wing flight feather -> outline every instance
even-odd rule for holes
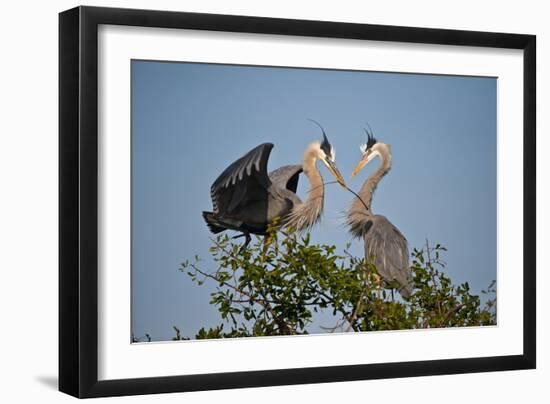
[[[211,195],[213,206],[213,211],[219,215],[229,214],[243,203],[250,199],[257,200],[267,200],[267,190],[271,183],[267,173],[267,164],[270,153],[273,147],[273,143],[263,143],[250,151],[227,167],[214,182],[211,187]]]

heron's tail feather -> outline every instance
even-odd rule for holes
[[[208,227],[213,234],[216,234],[226,230],[224,227],[219,226],[219,223],[215,217],[213,212],[202,211],[202,215]]]

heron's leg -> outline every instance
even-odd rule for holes
[[[249,232],[243,232],[243,233],[236,236],[232,237],[232,239],[240,238],[241,237],[245,237],[245,242],[241,247],[239,251],[239,253],[242,253],[248,246],[251,241],[251,237]]]
[[[245,244],[243,245],[247,246],[250,243],[251,239],[250,233],[248,232],[244,232],[240,234],[232,237],[232,239],[236,239],[238,238],[245,237]]]
[[[246,232],[247,233],[244,233],[245,238],[245,242],[243,246],[245,249],[248,246],[251,241],[251,238],[250,233]]]

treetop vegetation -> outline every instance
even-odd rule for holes
[[[209,302],[216,307],[220,315],[219,325],[194,331],[194,339],[311,334],[315,313],[331,313],[334,323],[323,329],[327,332],[349,332],[496,325],[496,284],[494,280],[482,293],[488,295],[482,305],[480,296],[472,294],[468,281],[456,286],[444,272],[446,263],[443,259],[446,248],[439,244],[431,245],[427,242],[421,249],[414,248],[411,255],[411,269],[414,281],[414,292],[407,300],[402,298],[392,289],[398,285],[383,285],[373,263],[349,254],[349,244],[340,254],[334,245],[312,244],[309,234],[301,235],[288,230],[278,231],[271,227],[265,240],[259,237],[245,249],[226,235],[217,235],[210,249],[215,268],[203,268],[204,263],[198,256],[182,264],[180,270],[199,286],[207,282],[216,285]],[[190,335],[183,335],[179,328],[175,327],[175,340],[190,339]]]

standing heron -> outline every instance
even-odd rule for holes
[[[371,204],[374,192],[381,179],[390,171],[392,158],[390,146],[375,139],[372,133],[365,130],[367,137],[367,143],[360,146],[362,157],[352,174],[352,179],[363,167],[377,156],[381,158],[381,163],[374,173],[363,184],[358,195],[352,203],[347,215],[347,223],[353,236],[364,239],[365,259],[372,259],[383,282],[387,286],[398,284],[398,290],[403,297],[407,298],[411,295],[413,288],[412,276],[409,265],[409,253],[406,239],[400,231],[385,216],[372,214]]]
[[[334,151],[322,127],[323,141],[311,143],[304,152],[303,164],[283,166],[268,174],[267,169],[268,158],[273,147],[273,143],[264,143],[251,150],[224,170],[211,186],[212,212],[203,212],[203,216],[211,232],[216,234],[229,229],[241,232],[237,237],[245,236],[246,240],[243,247],[247,246],[251,239],[250,234],[265,235],[269,225],[278,219],[282,225],[301,231],[311,228],[319,219],[323,210],[324,196],[324,183],[320,172],[316,164],[317,160],[321,160],[340,184],[345,187],[345,182],[335,164]],[[296,194],[299,176],[302,171],[308,179],[311,186],[307,199],[303,202]]]

